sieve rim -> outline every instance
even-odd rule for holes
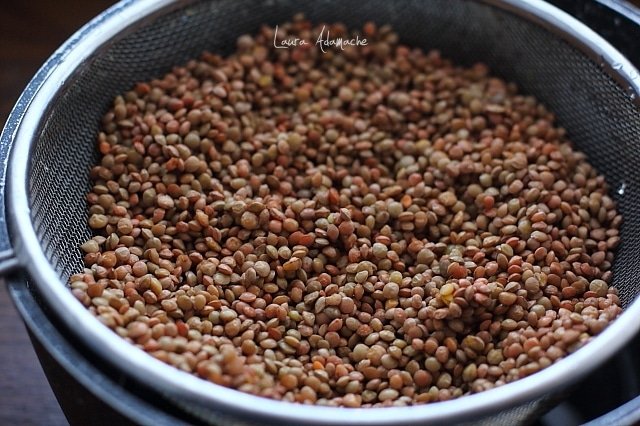
[[[30,155],[46,111],[69,79],[95,52],[153,15],[194,1],[154,0],[126,0],[109,9],[90,22],[69,39],[45,64],[27,87],[11,114],[2,138],[12,144],[9,160],[6,191],[7,217],[15,252],[20,263],[29,274],[38,293],[57,317],[85,344],[106,360],[126,360],[125,373],[141,382],[150,383],[164,394],[175,396],[239,417],[304,424],[349,424],[358,425],[405,424],[477,419],[479,415],[487,414],[539,397],[551,389],[555,390],[580,378],[618,351],[640,327],[640,300],[636,300],[628,306],[621,316],[585,347],[532,376],[486,391],[454,400],[409,407],[391,407],[380,409],[349,409],[303,405],[267,399],[209,383],[161,362],[128,343],[102,324],[74,298],[65,283],[61,281],[44,254],[31,220],[27,187]],[[596,33],[569,15],[539,0],[478,0],[491,6],[500,8],[528,20],[532,20],[578,47],[592,59],[617,66],[605,67],[605,73],[627,86],[635,96],[634,103],[640,107],[640,78],[637,71],[629,61]]]

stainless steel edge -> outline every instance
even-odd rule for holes
[[[631,3],[627,0],[594,0],[597,2],[606,6],[624,16],[628,19],[632,20],[635,24],[640,25],[640,7],[637,6]]]
[[[486,3],[496,6],[522,17],[541,26],[584,53],[588,57],[603,68],[614,80],[618,85],[626,91],[632,103],[640,107],[640,71],[623,55],[607,41],[584,24],[565,12],[543,1],[535,0],[480,0]]]
[[[478,419],[481,415],[498,411],[541,396],[547,390],[578,379],[618,350],[626,341],[619,336],[632,336],[640,327],[640,302],[636,301],[609,327],[585,348],[534,375],[505,386],[455,400],[422,406],[378,409],[346,409],[300,405],[270,400],[214,385],[161,363],[123,340],[104,326],[75,300],[46,259],[31,223],[27,190],[29,153],[39,127],[42,113],[77,67],[87,60],[98,47],[104,45],[139,19],[183,3],[169,0],[140,0],[121,3],[98,17],[70,39],[43,68],[41,78],[35,79],[26,90],[33,95],[26,106],[13,140],[8,176],[7,197],[11,205],[8,220],[16,238],[13,242],[18,259],[26,265],[39,294],[70,329],[88,345],[108,359],[125,360],[129,375],[194,403],[204,404],[261,424],[266,422],[295,424],[358,425],[450,423],[457,421]],[[637,72],[627,60],[596,34],[565,13],[539,0],[484,0],[489,4],[534,21],[563,36],[589,54],[622,65],[619,69],[607,70],[619,81],[628,85],[636,96],[640,91]]]
[[[612,425],[621,426],[627,426],[638,425],[640,421],[640,395],[607,413],[582,425],[583,426],[608,426]]]

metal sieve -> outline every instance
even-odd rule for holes
[[[0,233],[13,247],[0,253],[0,273],[23,270],[24,280],[44,309],[95,355],[126,376],[155,390],[169,404],[176,406],[205,423],[262,424],[351,424],[356,425],[458,423],[471,422],[487,416],[486,424],[527,422],[551,405],[568,386],[594,369],[620,349],[640,328],[639,284],[640,266],[640,77],[630,62],[586,26],[557,9],[539,0],[433,0],[363,1],[351,0],[217,0],[211,1],[127,0],[106,11],[79,31],[51,57],[26,88],[13,111],[2,134],[0,150],[10,150],[8,162],[0,164],[0,220]],[[299,11],[315,22],[343,22],[350,27],[359,27],[369,20],[394,26],[404,44],[438,50],[459,64],[469,65],[479,60],[489,65],[493,73],[518,84],[522,92],[534,95],[554,111],[577,148],[585,152],[600,173],[604,174],[625,220],[614,268],[614,281],[626,310],[609,328],[582,349],[542,371],[514,383],[454,400],[419,406],[372,409],[348,409],[297,405],[253,396],[206,382],[166,365],[129,344],[101,324],[71,294],[66,285],[69,276],[83,268],[79,245],[90,236],[85,195],[90,188],[89,169],[96,160],[95,139],[102,117],[114,96],[129,89],[134,83],[159,76],[205,50],[225,54],[233,51],[237,35],[256,32],[261,24],[274,25],[288,20]]]

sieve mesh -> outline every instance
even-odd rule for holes
[[[89,237],[85,196],[89,189],[89,169],[96,159],[95,145],[101,119],[114,96],[132,87],[133,83],[161,76],[175,65],[197,56],[205,49],[218,53],[230,53],[239,34],[256,32],[263,23],[272,25],[289,20],[296,12],[303,12],[314,21],[343,22],[355,29],[370,20],[391,24],[406,44],[427,49],[439,48],[446,57],[466,66],[480,60],[487,63],[494,74],[518,83],[521,91],[534,95],[556,113],[559,123],[565,127],[576,147],[585,152],[592,163],[605,176],[625,220],[622,230],[622,243],[618,251],[614,271],[614,283],[619,289],[622,302],[627,306],[639,292],[636,277],[640,276],[640,204],[633,201],[640,199],[640,112],[626,93],[603,70],[601,66],[564,41],[540,27],[504,11],[477,2],[436,0],[427,1],[409,0],[392,2],[377,0],[362,2],[355,0],[274,0],[268,1],[234,0],[192,3],[130,31],[98,52],[66,83],[64,92],[50,104],[32,152],[28,185],[33,223],[46,255],[64,283],[72,273],[82,270],[82,257],[78,246]],[[526,419],[521,408],[511,419]],[[533,403],[529,408],[542,405]]]

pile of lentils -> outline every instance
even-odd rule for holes
[[[438,54],[402,45],[389,27],[366,24],[359,33],[349,33],[342,24],[326,25],[332,37],[366,37],[367,46],[332,47],[325,54],[313,43],[322,29],[299,17],[280,27],[276,37],[312,40],[308,45],[274,48],[274,28],[263,27],[257,35],[239,37],[236,52],[226,58],[209,53],[116,98],[97,139],[101,162],[92,168],[88,223],[96,235],[81,246],[86,268],[69,280],[73,294],[104,324],[127,341],[167,364],[222,386],[283,401],[347,407],[403,406],[445,400],[489,389],[535,373],[583,346],[622,312],[616,288],[609,287],[614,248],[618,245],[621,220],[604,180],[571,145],[549,111],[530,96],[518,95],[516,86],[489,75],[486,65],[459,68]]]

